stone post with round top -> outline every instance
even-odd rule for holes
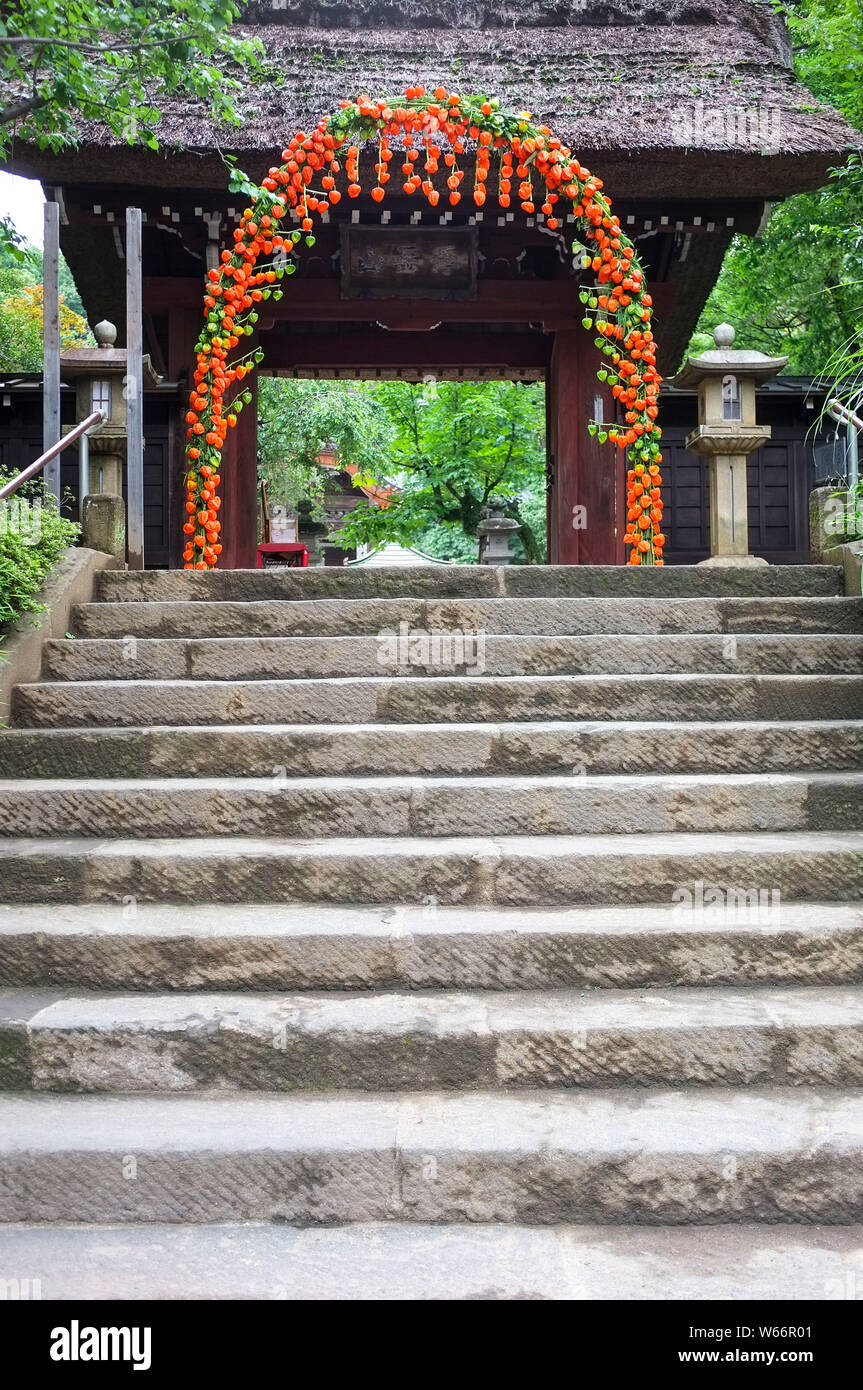
[[[757,351],[734,350],[735,329],[729,324],[719,324],[714,331],[715,349],[687,359],[686,365],[672,381],[677,388],[697,388],[699,426],[686,437],[685,448],[708,458],[710,493],[710,558],[701,563],[716,566],[761,566],[768,562],[748,552],[747,457],[771,438],[771,427],[756,424],[756,384],[772,379],[787,363],[787,357],[770,358]]]

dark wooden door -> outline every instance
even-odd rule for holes
[[[805,445],[792,428],[774,427],[773,438],[750,458],[747,470],[750,552],[773,563],[806,563],[810,562],[808,526],[809,462]],[[664,530],[667,536],[666,559],[670,564],[693,564],[709,556],[709,491],[707,462],[686,450],[683,443],[687,430],[671,426],[663,437],[663,490],[665,502]]]
[[[663,437],[663,498],[664,502],[663,529],[667,539],[665,554],[668,563],[693,564],[709,555],[709,496],[708,469],[703,460],[683,447],[684,431],[676,431],[678,437],[675,441],[672,436],[674,431]]]
[[[168,568],[170,547],[169,522],[169,453],[167,436],[157,437],[148,436],[146,440],[143,465],[144,499],[144,544],[145,566],[149,568]]]

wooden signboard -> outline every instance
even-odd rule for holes
[[[341,228],[341,274],[342,296],[349,298],[405,298],[466,300],[476,298],[477,262],[477,227],[372,227],[343,224]]]

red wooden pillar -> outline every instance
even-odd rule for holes
[[[243,390],[251,392],[252,400],[239,414],[236,427],[228,432],[223,450],[220,491],[222,498],[220,513],[222,550],[218,566],[227,569],[252,568],[256,567],[259,524],[258,518],[257,462],[257,377],[253,377],[243,384]]]
[[[547,381],[548,446],[553,480],[548,509],[548,556],[550,564],[620,564],[624,559],[622,523],[625,473],[621,451],[608,443],[602,445],[586,431],[592,418],[614,419],[611,392],[595,378],[600,356],[588,333],[582,327],[557,331]]]

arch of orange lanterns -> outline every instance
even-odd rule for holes
[[[187,467],[183,567],[204,570],[217,566],[222,551],[219,494],[221,455],[226,435],[252,397],[242,383],[264,356],[259,347],[242,352],[243,339],[254,334],[262,301],[282,298],[281,280],[297,270],[295,255],[302,244],[314,245],[315,218],[346,197],[354,200],[363,193],[363,178],[372,175],[371,198],[380,204],[399,164],[405,194],[423,194],[433,208],[444,198],[453,209],[465,198],[481,209],[489,200],[536,215],[555,233],[573,213],[579,236],[570,245],[576,268],[594,273],[594,285],[580,289],[584,328],[593,332],[602,357],[596,376],[610,386],[623,411],[623,424],[586,423],[590,434],[628,451],[626,541],[631,565],[663,565],[660,429],[657,420],[660,377],[656,369],[656,344],[651,328],[652,302],[634,246],[621,228],[601,184],[546,127],[535,124],[529,113],[506,113],[495,99],[415,86],[399,98],[343,100],[339,111],[321,119],[312,133],[297,132],[258,188],[246,184],[250,199],[234,232],[234,248],[223,250],[219,267],[208,271],[204,301],[205,312],[187,414]],[[474,159],[469,176],[459,162],[466,153]],[[361,147],[374,141],[370,157]]]

